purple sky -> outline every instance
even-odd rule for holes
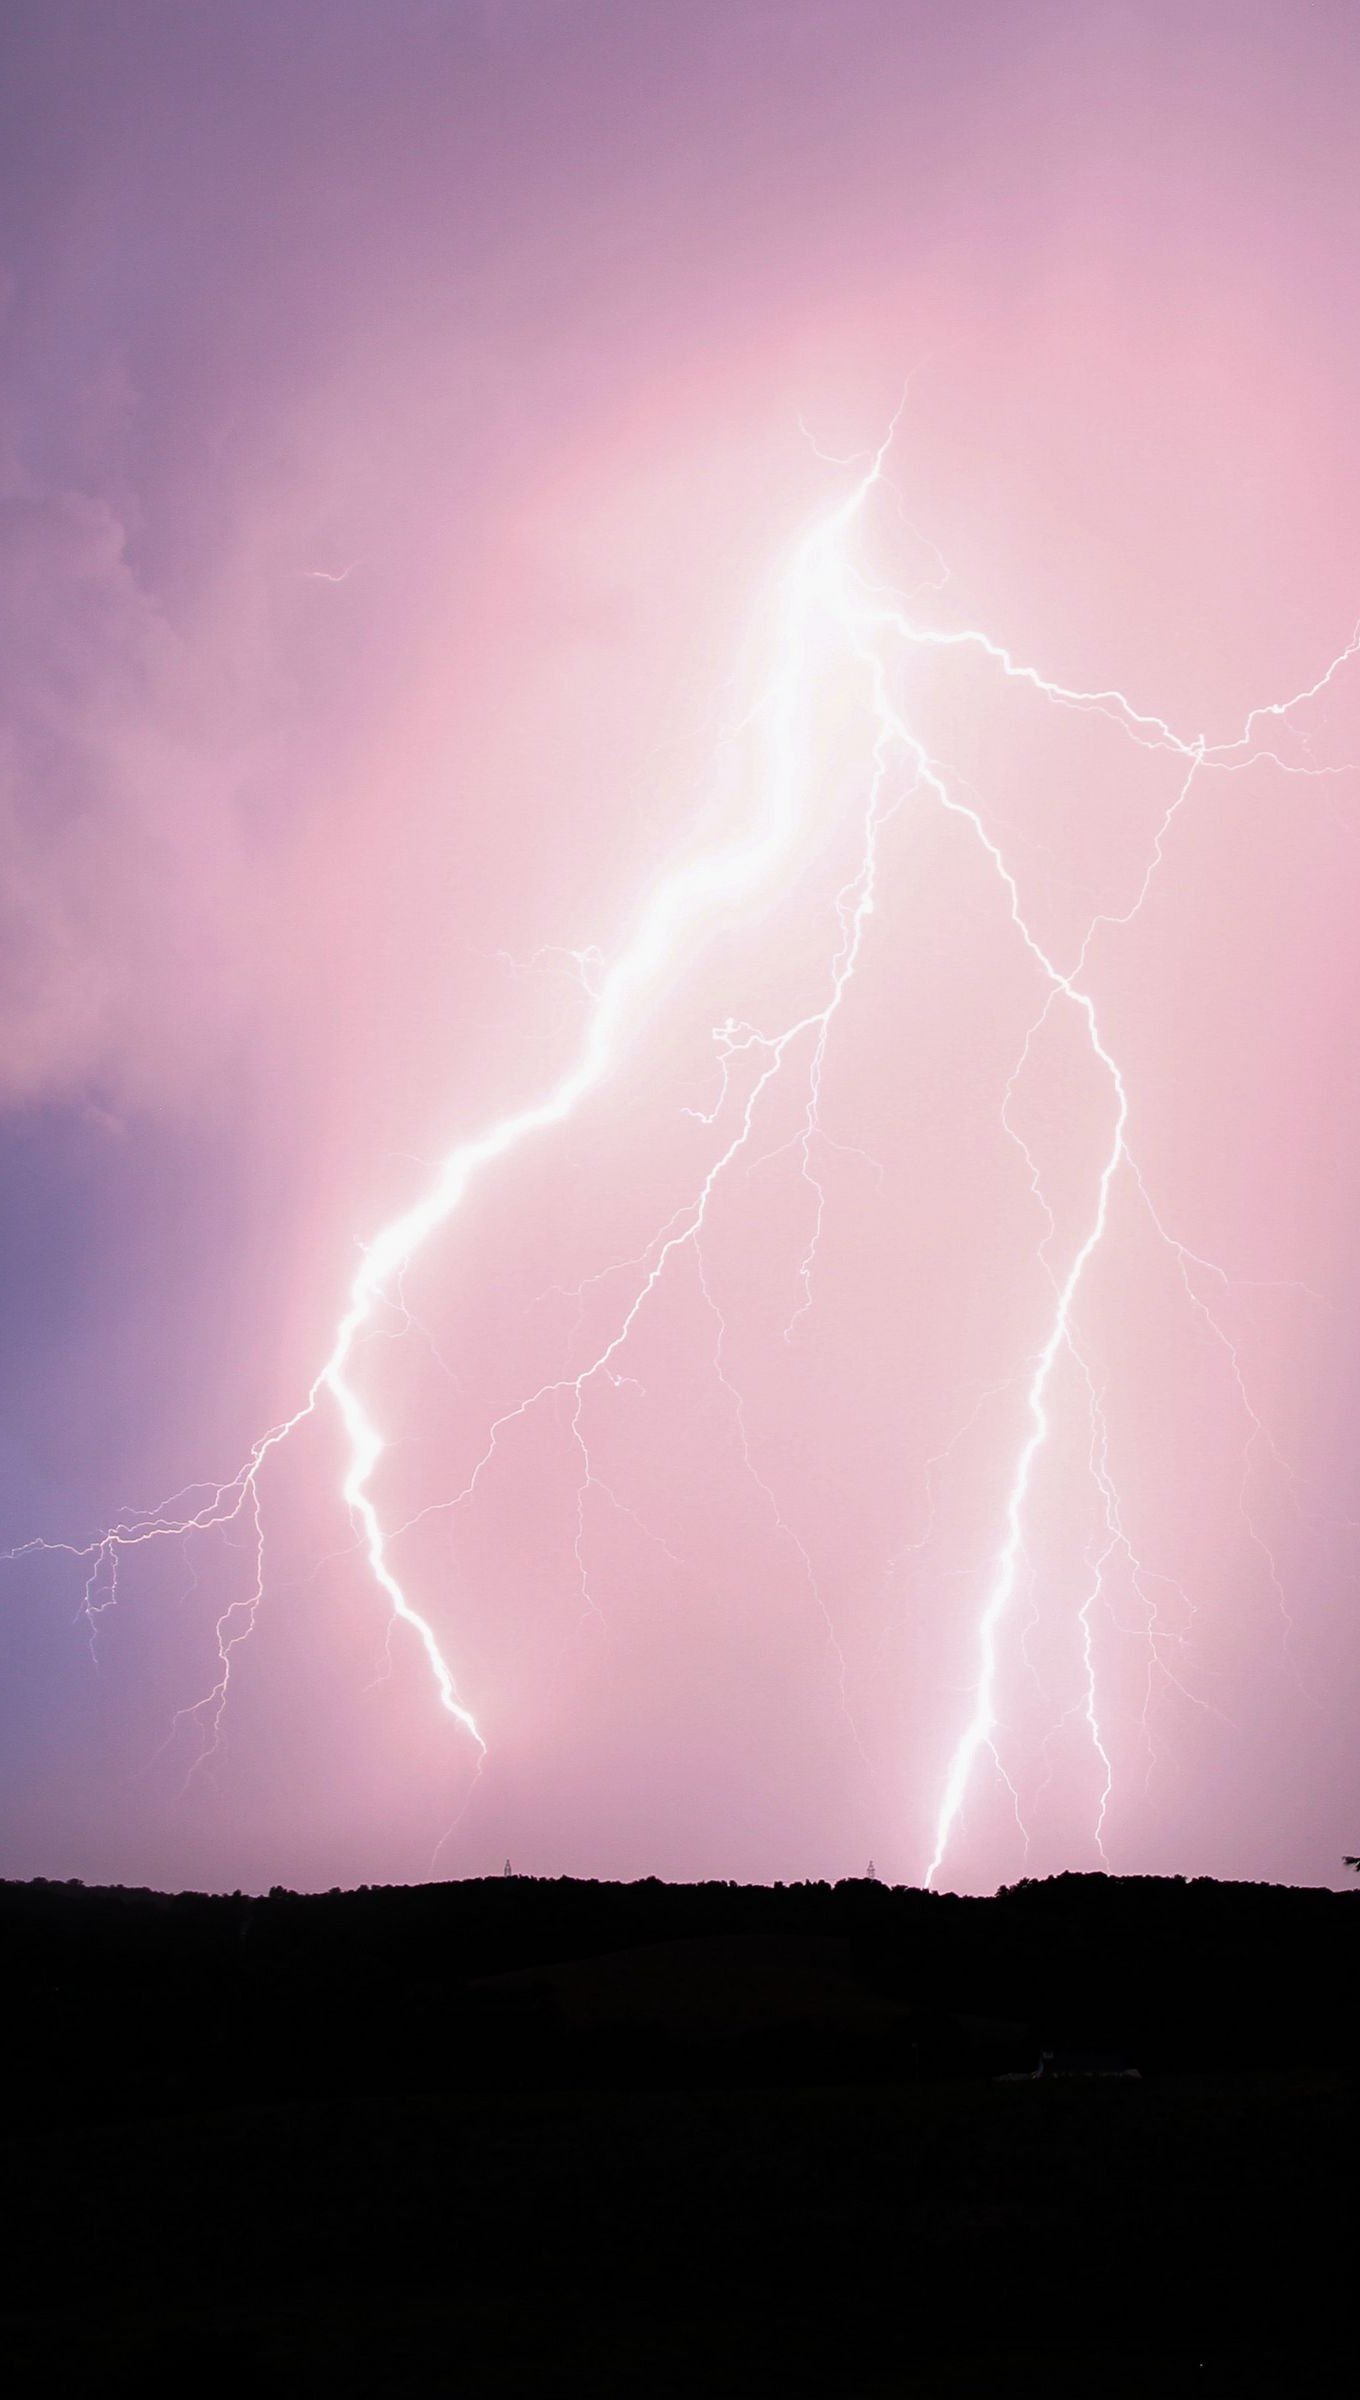
[[[5,843],[0,1132],[5,1318],[0,1541],[83,1544],[173,1494],[181,1524],[307,1399],[369,1240],[431,1188],[438,1162],[572,1073],[608,976],[680,865],[733,855],[767,807],[781,724],[797,734],[798,822],[765,869],[652,958],[598,1086],[472,1181],[361,1330],[352,1384],[389,1444],[370,1481],[393,1568],[487,1744],[484,1763],[365,1564],[344,1505],[347,1433],[330,1391],[206,1532],[106,1550],[26,1554],[3,1570],[3,1871],[182,1885],[326,1885],[450,1872],[794,1876],[879,1871],[977,1888],[1070,1866],[1333,1881],[1360,1838],[1355,1458],[1360,659],[1182,786],[1194,753],[1325,677],[1360,619],[1357,20],[1347,5],[1183,4],[464,0],[10,3],[0,30],[0,687]],[[871,912],[826,1038],[797,1036],[693,1233],[686,1214],[737,1130],[765,1050],[720,1061],[725,1023],[773,1036],[825,1008],[862,862],[878,720],[867,643],[890,661],[892,705],[954,807],[891,750]],[[1116,1095],[1091,1022],[1127,1093],[1128,1136],[1034,1416],[1034,1378],[1096,1206]],[[906,391],[890,453],[803,620],[808,533],[850,496]],[[1045,696],[946,636],[969,628],[1074,693],[1122,692],[1169,736]],[[864,630],[890,589],[918,639]],[[1055,1002],[1038,953],[1090,996]]]

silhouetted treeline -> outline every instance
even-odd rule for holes
[[[769,1889],[510,1880],[257,1899],[0,1885],[9,2033],[0,2161],[17,2223],[7,2237],[6,2368],[14,2390],[147,2394],[190,2366],[231,2391],[325,2391],[329,2400],[466,2390],[520,2400],[692,2400],[877,2400],[1041,2391],[1051,2400],[1223,2400],[1329,2388],[1347,2340],[1354,2230],[1354,2021],[1360,1894],[1069,1876],[970,1901],[857,1882]],[[1043,2049],[1137,2067],[1140,2080],[1027,2077]]]
[[[859,1882],[762,1887],[497,1879],[301,1896],[174,1895],[43,1882],[0,1885],[0,1919],[13,2024],[12,2111],[168,2111],[241,2097],[620,2085],[870,2083],[1021,2071],[1043,2051],[1094,2053],[1155,2073],[1345,2064],[1352,2057],[1360,1946],[1360,1893],[1069,1874],[974,1900]]]

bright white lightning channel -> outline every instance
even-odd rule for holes
[[[1001,1638],[1023,1564],[1027,1509],[1037,1464],[1049,1438],[1051,1382],[1061,1353],[1072,1348],[1077,1297],[1106,1232],[1112,1184],[1123,1167],[1138,1175],[1127,1145],[1129,1099],[1120,1069],[1103,1038],[1092,999],[1077,981],[1098,926],[1132,922],[1159,867],[1168,826],[1205,765],[1233,772],[1267,758],[1289,774],[1322,775],[1255,746],[1258,725],[1320,694],[1360,646],[1360,631],[1307,691],[1250,713],[1240,734],[1218,746],[1183,738],[1114,689],[1084,692],[1047,679],[981,630],[921,626],[856,572],[850,538],[883,474],[893,429],[846,497],[814,523],[795,547],[773,594],[772,670],[750,719],[762,742],[758,815],[740,841],[676,865],[657,882],[612,966],[591,951],[590,1011],[577,1059],[539,1100],[502,1118],[448,1152],[424,1194],[381,1229],[363,1253],[326,1357],[298,1410],[259,1439],[235,1476],[211,1486],[200,1509],[174,1513],[187,1494],[123,1519],[86,1544],[31,1542],[10,1556],[55,1548],[86,1562],[84,1609],[93,1642],[101,1615],[116,1602],[118,1553],[170,1535],[182,1538],[248,1517],[256,1543],[253,1588],[217,1619],[218,1674],[209,1693],[181,1714],[211,1731],[207,1754],[217,1745],[235,1651],[252,1629],[265,1587],[259,1480],[265,1461],[328,1396],[338,1412],[347,1445],[341,1494],[390,1614],[419,1640],[441,1704],[484,1757],[487,1746],[431,1623],[397,1577],[372,1483],[386,1444],[354,1377],[356,1350],[382,1309],[400,1304],[402,1278],[486,1169],[571,1117],[628,1053],[646,1002],[688,947],[731,907],[771,886],[809,824],[811,702],[834,649],[858,663],[866,677],[875,736],[859,868],[835,899],[841,937],[824,1002],[776,1035],[730,1024],[717,1034],[725,1098],[729,1067],[746,1050],[762,1060],[731,1139],[724,1144],[696,1194],[644,1254],[645,1274],[612,1339],[579,1375],[544,1387],[500,1419],[461,1499],[469,1497],[503,1427],[551,1392],[574,1391],[573,1435],[595,1482],[580,1425],[581,1396],[590,1377],[609,1370],[671,1257],[688,1246],[696,1252],[712,1188],[750,1138],[758,1103],[802,1035],[815,1042],[802,1152],[805,1175],[831,1024],[855,971],[875,897],[878,832],[910,791],[968,825],[1000,883],[1011,922],[1049,987],[1015,1074],[1050,1008],[1061,1002],[1075,1010],[1110,1091],[1110,1116],[1085,1232],[1061,1274],[1050,1269],[1054,1307],[1027,1380],[1025,1429],[1006,1483],[1002,1537],[976,1626],[976,1678],[972,1705],[946,1770],[926,1882],[938,1876],[981,1756],[994,1759]],[[1129,909],[1093,920],[1070,971],[1051,958],[1027,926],[1014,876],[978,810],[957,797],[892,695],[892,655],[974,651],[1002,675],[1063,708],[1101,714],[1139,746],[1176,755],[1186,768]],[[1079,1614],[1088,1726],[1105,1774],[1099,1821],[1108,1807],[1110,1766],[1097,1721],[1088,1598]],[[817,1185],[814,1236],[799,1269],[800,1317],[808,1308],[822,1206]],[[890,799],[886,779],[892,758],[901,758],[907,789]],[[1114,1506],[1102,1458],[1102,1495]],[[1046,1206],[1030,1159],[1034,1195]]]

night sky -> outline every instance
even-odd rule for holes
[[[10,0],[0,32],[0,761],[5,861],[0,986],[0,1431],[2,1872],[211,1888],[313,1887],[491,1871],[774,1880],[861,1872],[970,1890],[1071,1867],[1333,1883],[1359,1843],[1356,1411],[1360,829],[1360,332],[1359,19],[1347,5],[1245,0],[769,0],[219,0]],[[358,1478],[347,1392],[385,1445]],[[465,1160],[413,1240],[381,1246]]]

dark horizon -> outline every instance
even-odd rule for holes
[[[21,2389],[149,2387],[168,2342],[201,2344],[243,2385],[423,2395],[463,2387],[529,2400],[560,2394],[807,2400],[974,2395],[1239,2400],[1311,2387],[1351,2339],[1360,1893],[1070,1874],[982,1898],[901,1890],[861,1877],[832,1886],[610,1885],[501,1876],[332,1894],[164,1895],[32,1883],[0,1886],[11,2017],[6,2166],[25,2203],[10,2247],[17,2297],[6,2327]],[[73,2196],[88,2231],[72,2310],[65,2227]]]

